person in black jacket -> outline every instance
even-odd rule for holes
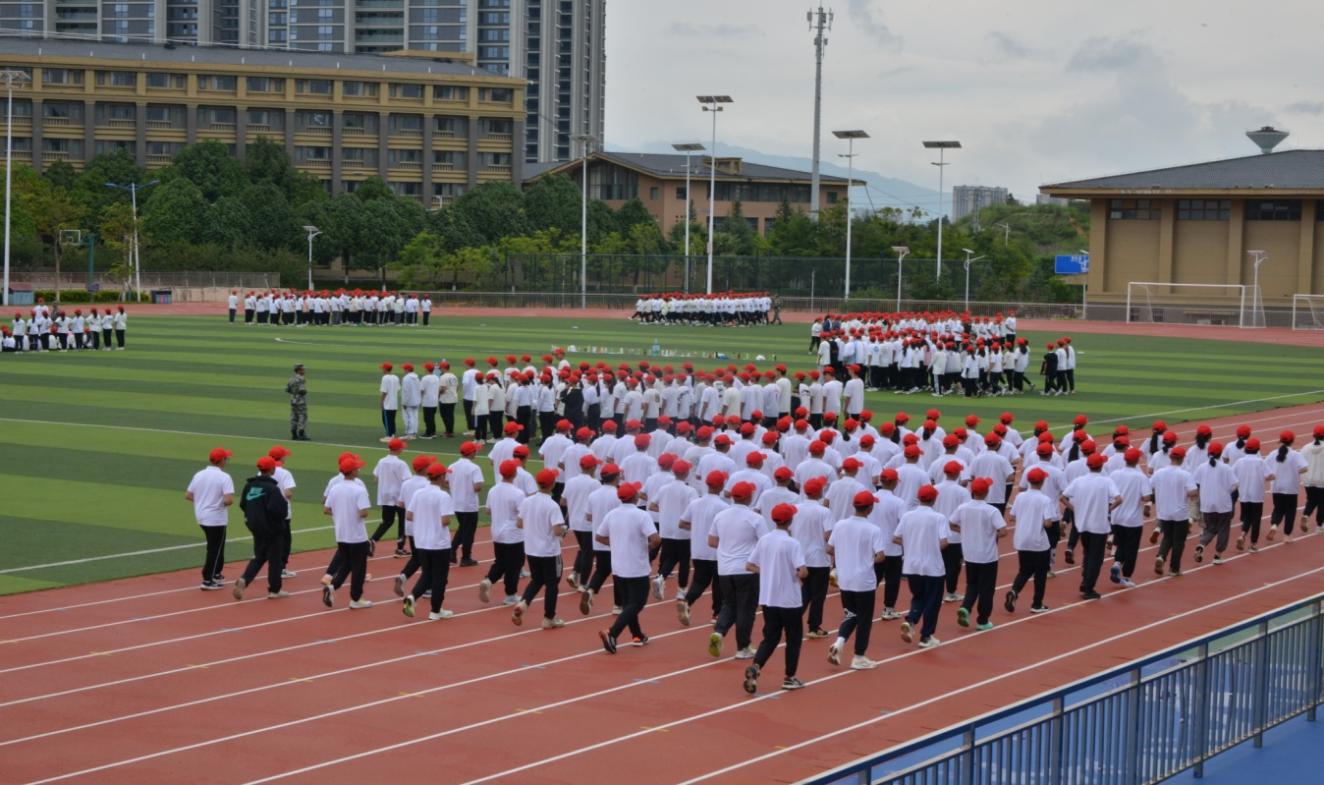
[[[282,573],[284,566],[284,552],[280,544],[288,508],[288,502],[273,475],[277,466],[276,460],[269,456],[262,456],[257,462],[259,474],[248,479],[242,491],[240,505],[245,517],[245,523],[254,538],[254,555],[234,585],[233,598],[241,601],[246,586],[252,582],[263,565],[267,566],[268,599],[290,596],[282,588]]]

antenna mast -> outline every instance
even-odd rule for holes
[[[825,10],[820,2],[817,10],[808,10],[807,15],[810,30],[815,32],[814,44],[816,65],[815,77],[811,188],[810,215],[813,220],[818,221],[820,208],[820,148],[822,85],[822,70],[824,51],[828,42],[826,32],[831,29],[833,14],[831,10]]]

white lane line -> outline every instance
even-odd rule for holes
[[[1091,420],[1090,425],[1125,422],[1137,420],[1145,420],[1200,411],[1218,409],[1312,395],[1324,396],[1324,389],[1296,393],[1286,394],[1242,401],[1176,409],[1159,412],[1095,420]],[[1258,421],[1278,419],[1272,415],[1273,410],[1260,410],[1264,417],[1247,419],[1248,424]],[[1060,427],[1068,430],[1072,427],[1070,423],[1063,423]],[[1298,405],[1307,406],[1318,403],[1318,401],[1311,401]],[[1232,417],[1237,415],[1231,414],[1223,416]],[[1279,416],[1290,414],[1283,412]]]

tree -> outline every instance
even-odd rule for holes
[[[202,236],[208,205],[202,190],[186,177],[178,176],[153,189],[142,208],[142,229],[154,242],[168,246],[180,246],[196,243]]]
[[[252,218],[246,205],[239,197],[225,197],[210,205],[206,212],[206,218],[201,233],[203,242],[234,249],[247,244]]]
[[[399,258],[399,281],[405,287],[434,289],[441,275],[441,260],[445,253],[441,240],[438,236],[425,230],[416,235],[402,248]]]
[[[168,183],[177,178],[186,179],[197,187],[206,201],[211,202],[224,196],[237,195],[249,182],[243,165],[230,154],[226,146],[216,141],[209,140],[184,147],[174,158],[172,164],[160,173],[162,183]]]
[[[264,182],[248,186],[237,197],[246,209],[249,221],[246,244],[270,250],[290,246],[301,239],[301,233],[293,212],[284,194],[274,183]]]
[[[717,231],[717,239],[723,247],[723,253],[739,255],[752,255],[754,251],[754,232],[744,217],[741,201],[737,200],[732,203],[723,228]]]
[[[244,166],[249,183],[273,182],[287,194],[291,196],[293,183],[296,171],[289,159],[283,146],[269,137],[260,137],[246,144]]]
[[[60,230],[65,229],[77,229],[84,214],[83,208],[74,201],[70,193],[44,178],[33,178],[31,196],[32,213],[35,219],[35,227],[40,237],[51,239],[55,272],[55,300],[59,303],[60,295],[60,270],[63,250],[60,240]]]
[[[374,176],[363,180],[353,191],[353,195],[360,200],[365,202],[380,199],[394,199],[394,193],[386,183],[380,177]]]
[[[628,236],[633,228],[638,225],[648,223],[656,225],[656,222],[652,215],[638,198],[632,198],[624,203],[616,213],[617,227],[622,236]]]
[[[120,282],[122,299],[127,292],[132,275],[132,262],[130,255],[134,227],[131,206],[125,202],[116,202],[106,206],[102,211],[98,227],[98,235],[107,247],[118,254],[118,260],[109,268],[109,274],[112,279]]]
[[[524,194],[524,207],[529,226],[533,230],[554,228],[567,235],[580,232],[582,195],[578,186],[563,174],[538,178]]]
[[[74,197],[85,209],[92,222],[99,223],[104,219],[104,211],[112,204],[122,202],[127,205],[131,195],[124,190],[107,187],[109,183],[124,185],[145,182],[145,172],[136,162],[132,154],[121,148],[109,153],[99,155],[89,161],[75,183]]]
[[[523,195],[513,184],[502,182],[488,182],[468,191],[455,202],[455,209],[468,223],[484,244],[494,243],[506,236],[526,234],[530,228],[523,206]]]
[[[67,192],[73,190],[77,181],[78,174],[68,161],[58,160],[45,167],[42,173],[42,177],[56,187]]]

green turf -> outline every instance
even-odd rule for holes
[[[270,445],[281,441],[295,450],[287,464],[300,484],[294,510],[295,548],[327,547],[332,540],[318,501],[338,453],[354,448],[372,464],[382,453],[376,393],[379,363],[448,359],[460,370],[462,358],[527,352],[536,358],[556,346],[576,346],[569,359],[681,364],[688,359],[700,368],[727,363],[710,358],[720,352],[742,366],[757,354],[801,370],[811,365],[805,325],[730,329],[655,327],[619,320],[470,317],[437,319],[430,328],[282,328],[230,325],[219,317],[138,318],[131,324],[130,351],[0,357],[0,476],[1,594],[197,565],[201,541],[183,490],[211,447],[221,445],[236,452],[231,472],[238,482]],[[1040,416],[1061,430],[1075,413],[1145,428],[1158,415],[1170,421],[1204,419],[1324,399],[1324,356],[1314,349],[1223,342],[1083,334],[1072,339],[1079,352],[1078,396],[1056,398],[1024,397],[936,402],[953,420],[972,412],[986,418],[1010,409],[1024,428]],[[308,366],[310,433],[316,442],[290,444],[284,384],[295,361]],[[920,418],[936,399],[871,392],[868,403],[882,421],[901,408]],[[153,549],[159,552],[27,570],[36,565]],[[414,449],[454,458],[455,442],[414,442]],[[227,552],[232,559],[249,554],[248,541],[237,541]],[[231,538],[247,535],[237,513],[231,514]],[[615,353],[649,351],[655,338],[668,357]],[[584,347],[603,347],[608,354],[587,354]],[[1031,334],[1032,346],[1045,338]]]

